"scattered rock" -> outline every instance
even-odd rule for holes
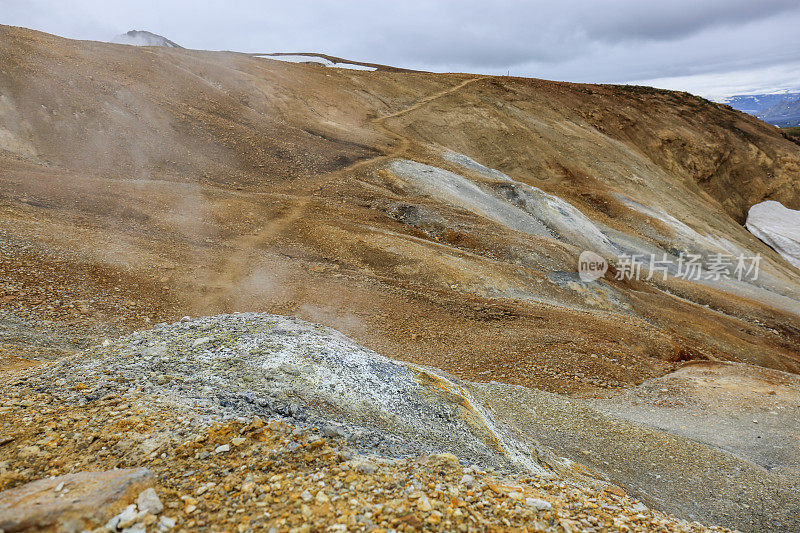
[[[158,523],[158,527],[160,531],[167,531],[170,529],[174,528],[176,524],[175,520],[169,517],[165,516],[160,516]]]
[[[249,424],[242,428],[241,433],[244,434],[249,433],[261,429],[266,425],[262,418],[256,415]]]
[[[137,505],[140,512],[150,513],[154,515],[161,513],[164,507],[155,490],[151,487],[140,493],[137,499]]]
[[[106,526],[110,529],[124,529],[130,527],[138,520],[139,514],[137,510],[137,506],[135,504],[131,504],[120,513],[109,521]]]
[[[370,461],[360,461],[355,465],[355,469],[360,473],[365,474],[374,474],[378,468],[376,464]]]
[[[532,507],[536,509],[541,511],[545,511],[549,510],[553,507],[551,503],[541,499],[537,498],[530,497],[525,499],[526,506]]]
[[[435,468],[443,468],[456,469],[460,468],[460,464],[458,458],[451,453],[443,453],[431,455],[429,459],[429,463]]]
[[[417,502],[417,506],[420,511],[426,512],[432,510],[432,505],[429,499],[426,495],[422,495]]]
[[[25,446],[20,449],[18,453],[20,458],[24,459],[30,457],[35,456],[41,453],[41,449],[37,446],[33,445],[34,446]]]
[[[211,338],[209,337],[203,337],[197,339],[193,341],[192,346],[193,347],[198,347],[209,342],[210,342]]]
[[[335,425],[327,424],[322,428],[323,435],[328,438],[342,438],[347,436],[346,430],[345,432],[343,428]]]

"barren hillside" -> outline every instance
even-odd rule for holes
[[[73,41],[21,28],[0,26],[0,347],[4,365],[15,372],[127,333],[184,317],[253,311],[295,316],[332,327],[381,354],[405,362],[436,367],[468,382],[523,386],[580,398],[617,398],[597,405],[615,412],[634,386],[653,384],[688,361],[707,361],[712,381],[728,375],[730,362],[767,368],[752,380],[800,373],[800,272],[742,227],[750,205],[769,199],[800,210],[800,146],[758,119],[688,94],[638,87],[574,84],[508,77],[357,70],[288,62],[244,54]],[[686,254],[702,256],[702,280],[646,273],[639,279],[617,279],[625,255],[677,259]],[[758,279],[713,276],[713,256],[762,256]],[[652,421],[635,422],[730,451],[749,460],[750,447]],[[611,263],[605,278],[585,282],[577,275],[578,255],[588,249]],[[562,444],[561,453],[581,454],[568,436],[518,422],[527,431]],[[650,497],[630,463],[614,474]],[[736,507],[702,516],[735,525]],[[795,381],[763,407],[794,399]],[[722,391],[708,385],[709,403],[723,410]],[[598,469],[621,458],[580,457]],[[668,497],[665,509],[690,513]],[[790,415],[786,443],[797,428]]]
[[[464,377],[520,383],[556,390],[577,391],[635,383],[667,372],[676,361],[693,358],[735,360],[793,371],[800,369],[797,273],[739,225],[748,206],[769,197],[800,208],[800,148],[757,119],[689,95],[642,88],[581,85],[513,78],[411,73],[365,72],[289,63],[234,54],[70,41],[27,30],[3,27],[0,42],[0,129],[3,254],[4,305],[65,322],[117,324],[123,329],[182,315],[254,310],[295,314],[333,326],[388,355],[439,366]],[[708,284],[605,281],[591,286],[574,279],[578,253],[589,244],[564,234],[534,235],[506,223],[465,197],[447,196],[394,171],[402,160],[418,161],[480,184],[500,205],[519,187],[531,186],[573,205],[612,241],[667,251],[689,249],[690,231],[705,237],[709,250],[749,250],[766,255],[760,287],[721,287]],[[498,172],[487,172],[464,156]]]

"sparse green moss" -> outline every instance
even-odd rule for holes
[[[788,138],[796,143],[800,144],[800,126],[795,127],[791,127],[781,128],[783,132]]]

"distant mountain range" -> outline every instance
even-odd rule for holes
[[[781,127],[800,126],[800,92],[788,92],[790,93],[746,95],[738,95],[727,98],[723,102],[738,110],[755,116],[771,124]]]
[[[762,119],[769,123],[782,127],[795,126],[800,126],[800,98],[793,101],[783,101],[777,104],[766,111]]]
[[[148,31],[138,30],[131,30],[124,34],[119,35],[112,39],[111,43],[139,46],[156,46],[176,48],[182,48],[181,46],[170,40],[160,35]]]

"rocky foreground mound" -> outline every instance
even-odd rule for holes
[[[396,363],[360,347],[336,331],[292,318],[260,314],[237,314],[183,321],[119,339],[25,375],[19,373],[3,392],[9,398],[0,427],[0,508],[0,524],[6,532],[31,530],[94,531],[249,531],[262,528],[278,531],[415,531],[420,530],[495,531],[574,531],[629,530],[706,531],[705,527],[653,511],[595,472],[556,456],[493,416],[483,401],[470,394],[468,385],[431,369]]]
[[[428,501],[441,500],[440,515],[428,522],[436,505],[412,519],[436,527],[447,522],[474,527],[512,523],[546,530],[559,521],[530,522],[542,512],[525,506],[528,498],[556,495],[548,490],[584,493],[580,510],[565,502],[565,520],[577,520],[581,529],[606,527],[593,512],[609,494],[621,497],[608,516],[613,523],[627,512],[646,509],[622,497],[629,491],[649,505],[686,518],[754,531],[795,527],[799,466],[778,456],[766,468],[752,462],[752,449],[726,448],[726,427],[710,439],[612,414],[616,405],[597,405],[545,392],[495,383],[480,384],[459,380],[436,369],[392,361],[360,346],[334,330],[290,317],[248,313],[190,319],[132,334],[39,369],[18,374],[11,393],[25,399],[9,410],[12,414],[2,431],[15,439],[1,450],[6,456],[6,486],[79,468],[159,464],[176,497],[202,491],[192,480],[228,487],[221,496],[237,494],[227,475],[248,486],[242,497],[247,500],[277,480],[290,478],[291,468],[272,469],[276,456],[313,463],[318,440],[349,452],[324,452],[324,465],[310,465],[310,481],[290,480],[292,489],[261,503],[279,514],[261,517],[267,522],[288,516],[284,525],[304,522],[303,500],[285,498],[307,491],[312,495],[329,485],[310,485],[333,474],[318,469],[332,469],[344,476],[368,474],[367,483],[383,502],[424,494]],[[463,492],[462,473],[495,472],[499,478],[485,479],[472,522],[468,513],[455,522],[453,499]],[[255,419],[275,430],[261,439],[273,446],[269,455],[248,437]],[[402,518],[429,505],[405,500],[400,511],[390,504],[392,518]],[[448,464],[445,475],[418,465],[428,455]],[[776,398],[800,391],[796,379],[774,385]],[[338,485],[335,494],[344,504],[365,489]],[[207,479],[196,475],[193,458],[216,472]],[[372,466],[358,469],[366,454],[383,471],[376,480]],[[41,423],[49,428],[46,436],[34,433]],[[641,528],[655,527],[645,512]],[[70,418],[88,427],[68,429]],[[236,468],[219,464],[234,456]],[[212,513],[201,523],[216,526]],[[489,493],[507,504],[484,500]],[[196,437],[210,427],[212,437]],[[495,513],[512,505],[511,514]]]
[[[501,466],[543,475],[547,470],[534,441],[498,425],[482,403],[473,398],[465,384],[433,369],[394,362],[356,344],[334,330],[289,317],[249,313],[182,321],[125,337],[115,342],[86,352],[79,358],[68,358],[33,378],[38,390],[51,390],[70,403],[136,390],[157,396],[161,403],[194,410],[207,420],[229,420],[256,415],[288,417],[305,425],[323,427],[328,433],[348,438],[359,448],[397,457],[440,451],[453,452],[473,463]],[[70,392],[81,382],[88,390]]]
[[[612,485],[604,489],[572,479],[514,474],[471,466],[464,467],[450,454],[393,459],[354,454],[345,441],[275,419],[267,422],[256,416],[247,423],[232,422],[206,427],[192,423],[184,410],[157,407],[157,398],[138,392],[121,397],[111,394],[83,405],[59,405],[50,394],[38,394],[25,390],[24,398],[14,397],[4,409],[0,432],[14,436],[0,448],[0,488],[16,487],[0,493],[0,525],[7,531],[79,531],[93,527],[95,532],[247,531],[462,531],[727,531],[681,520],[650,509]],[[16,507],[22,494],[33,494],[41,508]],[[60,477],[24,484],[51,475]],[[65,474],[85,470],[101,472]]]

